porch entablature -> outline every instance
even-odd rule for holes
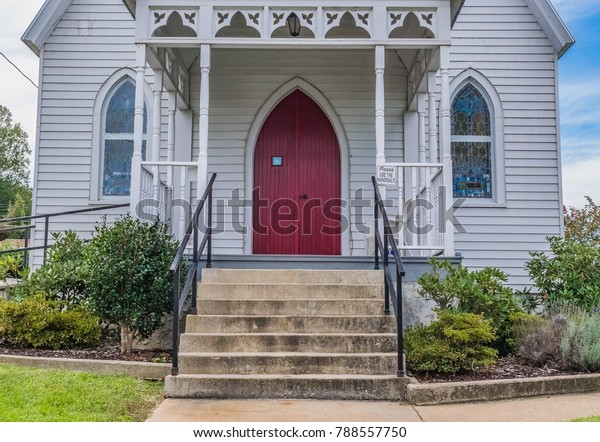
[[[123,0],[131,8],[135,5],[137,42],[157,46],[188,47],[203,44],[226,47],[251,45],[262,46],[331,47],[372,47],[376,45],[384,45],[390,48],[417,48],[438,47],[450,44],[451,18],[451,0],[413,0],[407,1],[359,0],[332,1],[298,0],[291,1],[271,0],[253,3],[247,0],[244,5],[231,0]],[[293,16],[300,27],[299,35],[292,37],[288,22]]]

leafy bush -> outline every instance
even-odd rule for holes
[[[600,248],[580,242],[565,240],[559,237],[548,237],[552,253],[535,252],[531,253],[532,258],[526,265],[531,278],[540,290],[546,305],[550,307],[562,304],[570,304],[588,311],[593,311],[600,299]]]
[[[0,281],[5,281],[9,278],[16,278],[19,276],[22,265],[22,259],[18,256],[9,254],[5,255],[0,255]]]
[[[565,367],[592,372],[600,371],[600,314],[596,313],[592,314],[581,312],[570,317],[565,328],[561,336],[560,347],[562,354]]]
[[[22,299],[32,294],[44,293],[47,299],[64,301],[70,306],[75,306],[83,302],[85,291],[85,275],[84,260],[85,244],[72,230],[61,233],[51,233],[55,243],[48,249],[46,262],[18,286],[13,290],[13,298]]]
[[[121,332],[121,353],[131,353],[133,340],[137,337],[147,338],[160,326],[163,316],[172,311],[172,275],[169,269],[177,248],[177,242],[167,232],[166,225],[159,223],[151,224],[136,220],[128,215],[117,220],[113,226],[106,225],[106,221],[96,227],[95,235],[87,246],[86,257],[87,270],[86,293],[93,311],[107,321],[120,326]]]
[[[529,363],[535,366],[548,366],[562,368],[563,364],[563,357],[560,348],[561,336],[566,325],[567,321],[567,317],[563,315],[556,315],[549,318],[544,318],[536,316],[531,316],[515,322],[515,337],[517,353],[520,358]]]
[[[405,345],[407,360],[413,364],[415,370],[448,373],[455,373],[461,370],[469,370],[494,364],[498,355],[496,350],[489,345],[496,339],[492,326],[482,316],[468,313],[456,313],[449,311],[440,311],[438,315],[439,319],[428,326],[409,329],[405,332]]]
[[[60,301],[52,301],[45,299],[44,295],[40,294],[28,298],[20,302],[0,300],[0,335],[7,343],[27,347],[40,347],[56,349],[88,346],[97,342],[101,336],[100,319],[83,309],[65,309],[65,304]]]
[[[508,275],[496,268],[486,268],[476,271],[470,271],[461,265],[454,266],[448,261],[430,260],[432,271],[421,276],[418,281],[420,285],[419,295],[436,302],[440,310],[451,310],[464,313],[483,314],[485,318],[489,320],[497,333],[497,340],[495,345],[502,354],[509,354],[512,350],[512,346],[510,341],[512,324],[511,317],[521,312],[521,308],[518,304],[512,289],[503,285],[508,279]]]

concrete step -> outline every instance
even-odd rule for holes
[[[285,334],[278,333],[264,334],[191,334],[187,333],[181,336],[180,345],[180,351],[184,353],[197,351],[210,352],[267,352],[271,351],[284,352],[313,352],[336,353],[382,353],[395,351],[397,336],[393,334]]]
[[[346,284],[290,283],[223,283],[201,282],[198,286],[198,301],[209,299],[337,299],[383,299],[383,284]]]
[[[383,400],[396,401],[404,399],[404,394],[408,378],[399,378],[393,375],[371,376],[349,375],[297,375],[291,376],[269,375],[187,375],[181,374],[177,376],[167,376],[165,383],[165,396],[176,398],[199,398],[222,399],[244,398],[249,399],[284,399]]]
[[[199,315],[255,315],[259,316],[282,315],[350,315],[354,316],[363,315],[381,315],[383,311],[383,300],[369,299],[346,299],[332,300],[328,299],[322,300],[318,299],[278,300],[256,300],[201,300],[197,306]]]
[[[239,352],[235,353],[205,352],[184,353],[180,351],[179,358],[180,373],[185,374],[267,374],[290,375],[313,374],[328,374],[351,375],[355,374],[368,375],[388,375],[395,372],[396,362],[397,357],[395,353],[303,353],[278,352],[256,353]]]
[[[302,283],[317,284],[383,284],[383,275],[382,271],[369,270],[321,270],[299,269],[220,269],[213,268],[202,270],[202,283],[231,283],[235,284],[254,283],[270,283],[285,284],[289,283],[294,284]]]
[[[361,316],[245,316],[223,315],[188,315],[186,319],[186,333],[193,333],[320,333],[344,333],[348,332],[359,333],[395,333],[395,319],[393,315]]]

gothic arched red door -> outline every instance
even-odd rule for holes
[[[257,140],[254,157],[253,224],[253,254],[341,255],[341,173],[339,144],[334,130],[328,118],[318,104],[300,90],[296,90],[282,100],[272,111],[264,123]]]

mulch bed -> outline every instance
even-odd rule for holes
[[[171,362],[171,355],[169,351],[153,350],[133,350],[133,354],[129,356],[125,356],[120,354],[119,342],[107,341],[103,341],[93,348],[56,350],[46,349],[21,348],[10,346],[0,342],[0,355],[14,355],[39,357],[64,358],[107,360],[133,361],[144,362]]]
[[[448,374],[410,372],[420,383],[431,383],[454,382],[491,380],[532,378],[552,376],[573,375],[587,374],[581,372],[565,370],[561,370],[550,367],[537,367],[526,364],[513,357],[506,357],[498,360],[496,364],[490,367],[478,369],[474,371],[464,371],[452,375]],[[410,363],[407,370],[411,371]]]
[[[500,358],[494,366],[470,371],[465,371],[454,374],[422,373],[412,371],[409,363],[408,366],[409,375],[414,376],[420,383],[434,383],[491,380],[534,378],[539,377],[584,374],[580,372],[556,369],[551,367],[535,367],[524,363],[513,357]],[[153,350],[134,350],[131,356],[120,355],[119,342],[105,340],[95,347],[83,349],[53,350],[47,349],[20,348],[7,345],[0,341],[0,355],[15,355],[41,357],[131,361],[171,363],[171,355],[169,351]]]

